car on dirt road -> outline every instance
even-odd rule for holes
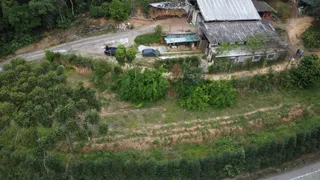
[[[158,50],[150,49],[145,49],[143,50],[142,51],[142,56],[145,57],[156,57],[160,56],[160,52]]]
[[[104,55],[111,56],[115,56],[117,49],[116,47],[110,47],[106,46],[105,49],[104,53],[106,54]]]

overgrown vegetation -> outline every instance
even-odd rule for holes
[[[161,25],[157,25],[155,29],[154,28],[154,33],[150,33],[137,36],[134,41],[135,41],[136,44],[141,45],[158,44],[162,43],[161,42],[162,36],[162,32],[163,30]]]
[[[118,93],[120,99],[130,101],[135,103],[139,103],[155,101],[165,97],[166,96],[166,92],[169,86],[169,82],[162,76],[163,70],[149,70],[147,69],[142,72],[137,69],[133,69],[135,70],[130,70],[126,72],[121,76],[120,76],[116,85]]]
[[[132,62],[136,57],[137,52],[135,48],[133,47],[126,49],[124,45],[119,45],[115,55],[116,59],[120,65],[122,65],[126,63],[126,62],[128,63],[132,63]]]
[[[302,38],[303,42],[305,47],[309,49],[313,49],[320,48],[320,32],[319,28],[312,26],[310,27],[303,33]]]
[[[210,82],[202,79],[201,75],[197,72],[191,69],[185,64],[184,67],[184,74],[183,78],[177,82],[177,90],[179,97],[178,104],[182,107],[186,108],[190,110],[204,110],[211,106],[217,108],[223,108],[228,107],[234,104],[236,99],[236,90],[232,88],[231,84],[226,81],[218,81]]]
[[[175,64],[177,64],[181,65],[185,63],[192,67],[198,67],[200,65],[200,61],[199,57],[195,56],[188,56],[190,57],[173,58],[172,58],[161,60],[160,59],[156,61],[155,66],[156,68],[160,68],[162,66],[164,68],[169,70],[172,69]]]

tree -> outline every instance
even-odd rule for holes
[[[12,8],[9,9],[8,14],[8,19],[10,24],[14,26],[16,32],[27,32],[31,30],[36,27],[40,26],[41,24],[41,19],[33,14],[31,10],[28,5],[24,5],[20,6],[16,6]]]
[[[104,78],[108,72],[110,72],[112,70],[111,66],[108,62],[100,60],[96,60],[98,61],[94,61],[93,66],[93,80],[94,84],[101,84],[104,79]]]
[[[320,78],[320,60],[318,56],[316,55],[307,55],[309,56],[304,56],[297,68],[292,70],[291,75],[293,79],[293,82],[300,88],[305,88],[305,89],[314,87],[319,84]]]
[[[128,50],[127,48],[126,57],[127,61],[131,63],[136,57],[137,52],[135,48],[129,48]]]
[[[127,20],[130,14],[130,3],[127,1],[113,0],[110,4],[110,16],[114,19],[120,21],[122,21]]]
[[[4,72],[0,73],[0,82],[2,82],[0,89],[0,119],[1,133],[5,133],[7,138],[6,143],[1,145],[12,153],[20,149],[18,143],[26,148],[34,150],[36,155],[42,154],[44,159],[46,156],[46,151],[50,149],[58,141],[62,140],[63,137],[67,137],[68,143],[72,152],[73,152],[72,136],[81,132],[86,138],[90,136],[90,131],[91,127],[99,122],[99,116],[97,112],[100,110],[100,104],[95,95],[94,91],[80,84],[74,88],[68,86],[66,80],[63,67],[46,61],[29,64],[23,59],[19,58],[13,60],[4,67]],[[39,127],[45,128],[49,128],[47,133],[43,134],[38,133]],[[51,129],[55,126],[54,130]]]
[[[126,55],[126,49],[124,45],[119,45],[115,55],[116,59],[117,60],[119,64],[123,64],[125,63]]]

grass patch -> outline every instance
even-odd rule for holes
[[[162,43],[161,42],[161,34],[155,33],[146,33],[148,34],[143,34],[136,37],[135,40],[134,40],[136,44],[141,45],[158,44]]]

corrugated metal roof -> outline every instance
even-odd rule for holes
[[[261,34],[265,36],[270,39],[275,39],[280,41],[279,35],[268,25],[270,24],[265,24],[260,21],[239,21],[237,22],[220,22],[202,23],[201,25],[201,29],[203,33],[204,33],[211,44],[226,43],[244,42],[250,37],[254,36],[258,34]]]
[[[205,21],[226,21],[247,20],[259,20],[261,19],[257,11],[252,2],[252,0],[197,0],[198,4],[203,17]]]
[[[253,3],[258,12],[278,12],[274,9],[269,5],[265,2],[264,1],[252,0]]]

